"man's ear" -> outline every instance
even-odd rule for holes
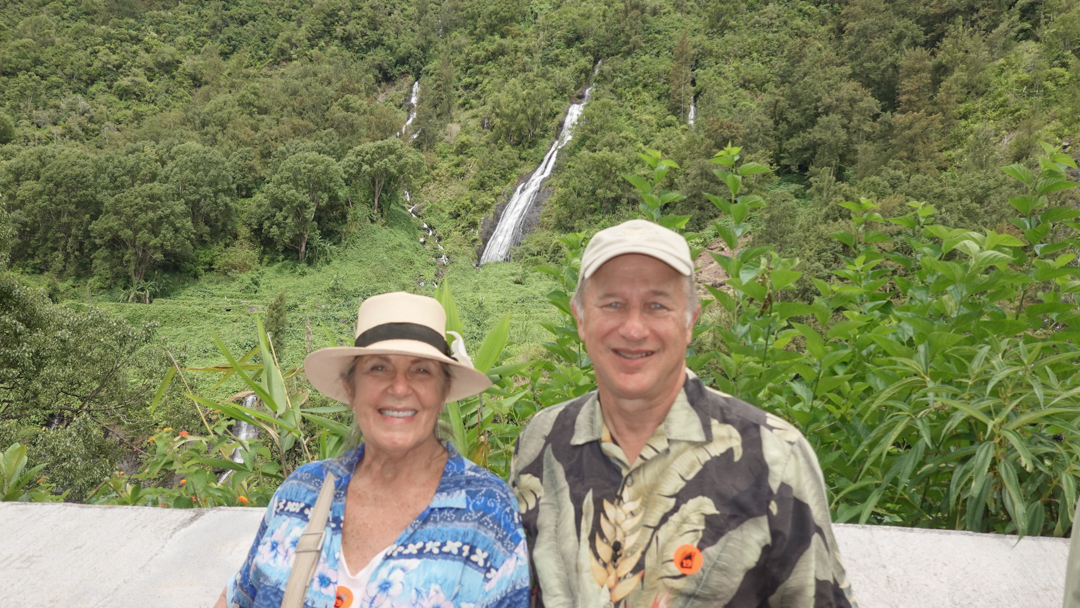
[[[577,306],[572,299],[570,303],[570,308],[574,318],[577,330],[578,336],[584,343],[585,338],[582,334],[582,329],[581,329],[583,320],[582,316],[581,311],[578,310]]]
[[[687,328],[689,334],[689,338],[692,339],[693,332],[693,328],[701,313],[702,308],[699,303],[695,309],[689,322]]]

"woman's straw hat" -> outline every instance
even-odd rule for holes
[[[355,346],[326,348],[310,353],[305,359],[304,368],[309,381],[319,391],[330,398],[348,404],[350,400],[341,380],[357,356],[373,354],[393,354],[423,357],[448,364],[451,371],[452,380],[446,401],[454,401],[480,393],[492,385],[486,374],[476,370],[465,351],[463,340],[456,333],[452,348],[447,343],[445,337],[446,314],[440,303],[433,298],[401,292],[396,292],[370,297],[359,307]]]

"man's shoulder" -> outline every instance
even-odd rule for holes
[[[728,424],[738,429],[757,427],[768,430],[786,443],[796,443],[804,439],[800,431],[788,421],[733,396],[706,386],[698,378],[692,378],[686,385],[685,390],[689,401],[696,411],[708,418],[724,424]]]
[[[592,391],[583,395],[542,409],[535,413],[521,430],[520,437],[529,439],[547,437],[557,421],[562,420],[572,424],[577,418],[582,408],[594,396],[596,391]]]

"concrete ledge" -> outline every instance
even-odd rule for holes
[[[842,558],[861,608],[1060,608],[1062,604],[1069,544],[1069,538],[1027,537],[1019,539],[1015,536],[880,526],[863,526],[846,524],[834,527]]]
[[[264,511],[250,507],[187,510],[59,504],[0,503],[0,520],[5,528],[0,540],[0,606],[18,608],[49,605],[124,608],[191,608],[212,606],[229,576],[242,564]],[[1069,539],[1030,538],[961,532],[874,526],[836,525],[836,536],[861,608],[1016,608],[1058,608],[1062,601]]]

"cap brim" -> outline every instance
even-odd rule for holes
[[[446,401],[456,401],[482,392],[493,385],[486,374],[446,356],[433,347],[413,340],[388,340],[379,342],[379,347],[331,347],[312,352],[305,358],[304,369],[308,379],[314,388],[326,396],[349,405],[349,398],[342,381],[348,366],[359,356],[376,354],[401,355],[426,358],[448,364],[452,378]]]
[[[663,250],[648,248],[642,248],[640,244],[628,244],[624,246],[611,248],[591,261],[590,265],[581,269],[583,278],[589,279],[604,263],[618,256],[630,254],[638,254],[653,257],[665,263],[684,276],[690,276],[693,271],[692,265],[688,267],[685,261],[679,257]]]

